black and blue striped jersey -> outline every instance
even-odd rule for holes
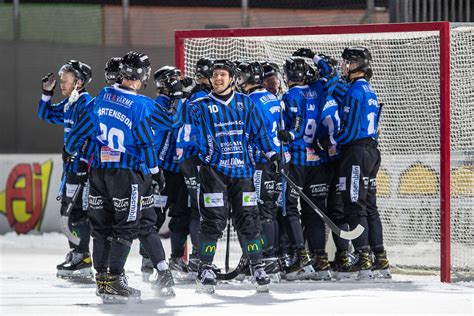
[[[335,99],[330,95],[326,94],[325,90],[327,81],[321,79],[310,84],[310,88],[315,92],[317,96],[319,110],[318,111],[318,116],[316,120],[316,128],[315,139],[327,138],[335,134],[340,128],[339,106]],[[325,152],[319,152],[320,162],[322,163],[339,158],[340,154],[340,146],[333,145]]]
[[[344,96],[342,112],[340,112],[341,120],[341,129],[332,137],[330,137],[332,143],[344,145],[360,139],[369,138],[377,140],[378,136],[377,132],[378,126],[379,106],[377,96],[368,81],[362,77],[352,82],[348,90]]]
[[[67,145],[67,139],[71,130],[77,122],[77,114],[92,98],[89,93],[84,90],[79,95],[79,97],[76,102],[70,103],[68,98],[66,98],[60,102],[52,105],[50,96],[43,95],[38,106],[38,116],[40,119],[53,124],[63,124],[64,128],[64,145]],[[76,159],[66,166],[66,171],[71,172],[76,172],[79,159]]]
[[[279,148],[280,146],[280,142],[277,136],[281,123],[280,124],[281,101],[277,99],[277,97],[265,89],[260,89],[247,94],[250,98],[255,104],[256,110],[260,112],[260,116],[263,120],[267,135],[273,143],[273,145]],[[266,163],[267,159],[265,155],[256,148],[255,149],[255,163]]]
[[[166,170],[171,171],[176,173],[179,172],[178,158],[176,152],[176,140],[178,132],[178,128],[168,129],[169,130],[162,129],[155,132],[154,139],[156,149],[157,153],[159,166]],[[164,109],[168,110],[170,105],[170,98],[165,95],[160,95],[155,98],[155,102],[158,106],[158,111],[163,112],[163,118],[166,113],[162,111]]]
[[[317,105],[316,93],[306,84],[301,86],[293,86],[284,94],[282,99],[285,104],[285,109],[284,113],[285,123],[293,137],[293,141],[288,146],[291,157],[290,162],[295,165],[304,166],[316,166],[319,162],[319,157],[311,146],[315,135],[317,118],[319,109]]]
[[[192,121],[192,112],[190,108],[190,103],[196,100],[206,96],[209,94],[209,90],[204,89],[194,92],[188,99],[185,104],[183,116],[183,124],[180,128],[178,133],[176,146],[177,154],[180,160],[186,159],[193,156],[197,156],[199,153],[200,131],[198,126],[194,125]]]
[[[269,157],[280,151],[267,136],[263,121],[250,98],[240,93],[234,92],[227,101],[223,101],[211,94],[191,103],[193,121],[200,129],[201,137],[199,157],[204,164],[208,164],[229,177],[236,178],[253,178],[254,166],[252,159],[252,149],[254,144]]]
[[[153,133],[151,116],[155,107],[153,100],[149,98],[118,86],[113,86],[102,89],[97,97],[91,101],[90,110],[85,110],[80,113],[78,122],[69,135],[66,150],[71,153],[77,152],[88,137],[94,140],[95,148],[94,153],[93,166],[97,168],[117,168],[139,170],[154,173],[158,172],[158,164],[153,142]]]

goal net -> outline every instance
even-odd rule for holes
[[[373,57],[372,65],[374,74],[371,82],[384,106],[380,124],[382,130],[379,148],[382,154],[382,163],[377,179],[378,195],[378,205],[384,227],[384,240],[390,263],[400,269],[410,270],[415,269],[441,271],[441,281],[450,281],[450,276],[473,277],[474,249],[474,24],[457,25],[442,22],[432,23],[317,27],[190,31],[176,31],[176,65],[182,68],[187,76],[193,76],[195,62],[202,57],[227,58],[233,60],[245,58],[257,60],[271,60],[282,66],[285,59],[300,47],[310,48],[317,53],[323,53],[340,59],[344,47],[356,45],[368,47]],[[235,231],[232,229],[230,266],[234,268],[240,257],[240,250]],[[224,268],[225,237],[218,244],[216,263]]]

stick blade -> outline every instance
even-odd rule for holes
[[[353,240],[357,238],[364,232],[364,228],[362,225],[358,224],[356,228],[353,230],[349,231],[341,230],[339,237],[340,237],[343,239],[349,240]]]
[[[76,245],[79,245],[80,241],[80,238],[72,233],[70,229],[69,228],[68,220],[68,216],[66,216],[62,215],[60,219],[60,224],[62,232],[64,233],[70,242]]]

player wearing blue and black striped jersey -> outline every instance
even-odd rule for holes
[[[270,160],[278,165],[279,154],[279,148],[274,148],[267,135],[255,106],[249,97],[233,91],[232,86],[234,82],[235,66],[230,60],[217,60],[213,62],[211,82],[212,86],[212,92],[209,96],[199,99],[192,103],[193,119],[201,131],[200,154],[202,165],[199,171],[201,218],[200,245],[199,254],[201,261],[199,266],[198,279],[201,286],[211,285],[212,289],[216,282],[216,276],[213,270],[212,263],[216,249],[217,239],[222,236],[229,214],[229,209],[232,208],[232,216],[238,232],[243,238],[243,250],[251,261],[251,269],[254,281],[259,285],[267,285],[270,281],[264,270],[264,265],[261,261],[262,255],[259,214],[255,190],[252,180],[254,168],[251,158],[254,143],[265,153]]]
[[[284,66],[284,73],[289,89],[283,96],[282,100],[285,104],[284,116],[286,129],[278,131],[278,138],[288,144],[291,159],[288,170],[289,177],[300,187],[307,192],[312,176],[310,167],[316,166],[320,159],[310,145],[313,139],[316,128],[316,121],[319,109],[316,105],[316,95],[305,83],[308,67],[304,59],[297,57],[291,57],[286,59]],[[300,220],[300,213],[298,209],[298,193],[292,188],[288,187],[286,191],[287,231],[297,259],[287,271],[286,278],[291,280],[307,278],[315,273],[305,247],[303,231]]]
[[[52,104],[51,100],[56,82],[52,73],[45,76],[42,81],[43,94],[39,103],[38,112],[39,118],[50,123],[64,125],[64,146],[66,146],[67,139],[71,129],[77,124],[77,114],[92,98],[86,90],[86,85],[91,81],[92,72],[89,66],[79,61],[71,60],[59,69],[61,92],[67,98],[56,104]],[[90,231],[87,215],[87,188],[78,193],[79,197],[73,207],[68,219],[69,227],[73,228],[80,241],[78,245],[69,242],[70,251],[67,255],[65,261],[57,266],[57,276],[66,278],[83,277],[92,277],[91,260],[89,251]],[[61,206],[61,212],[63,216],[75,192],[83,180],[76,175],[76,171],[82,171],[87,168],[87,156],[81,156],[74,157],[70,156],[63,150],[64,171],[63,176],[66,183],[62,191]]]
[[[372,75],[372,70],[370,66],[371,55],[366,47],[350,47],[345,49],[342,55],[343,59],[341,72],[343,77],[349,84],[348,89],[343,98],[341,117],[341,129],[332,136],[318,140],[319,146],[326,148],[332,145],[342,145],[342,155],[339,167],[339,189],[342,195],[346,219],[352,229],[360,223],[365,229],[363,234],[353,242],[358,259],[355,265],[347,268],[347,272],[359,271],[359,277],[372,278],[372,262],[370,254],[371,249],[375,256],[374,267],[384,276],[389,277],[388,262],[383,244],[382,226],[376,204],[376,177],[381,161],[380,152],[377,148],[378,126],[380,107],[377,96],[369,82]]]
[[[179,159],[176,152],[176,142],[179,128],[172,128],[173,129],[155,133],[155,142],[159,163],[163,169],[167,185],[160,196],[155,195],[155,210],[159,213],[168,211],[168,216],[170,217],[169,228],[171,235],[171,256],[169,260],[170,269],[174,272],[176,277],[180,278],[187,277],[188,270],[187,264],[182,258],[184,253],[187,237],[190,232],[190,221],[191,213],[188,194],[183,176],[180,171],[179,164]],[[173,66],[163,66],[155,72],[154,79],[158,95],[155,100],[158,109],[167,113],[171,112],[174,101],[182,97],[181,71]],[[182,112],[184,104],[180,101],[178,111]],[[193,234],[197,236],[197,229]],[[163,223],[157,223],[158,227]],[[197,244],[196,237],[194,240]]]
[[[162,245],[155,227],[156,217],[153,207],[153,199],[151,186],[152,180],[157,181],[160,188],[164,187],[164,180],[159,168],[153,142],[153,129],[157,130],[161,125],[154,124],[160,116],[152,117],[155,113],[155,102],[147,97],[136,93],[146,82],[150,74],[150,63],[146,55],[130,51],[122,60],[121,74],[122,84],[104,88],[93,101],[92,110],[84,113],[77,125],[70,133],[66,147],[67,151],[73,153],[77,151],[85,138],[90,137],[96,142],[94,158],[90,174],[91,189],[89,203],[90,217],[94,242],[94,266],[96,270],[97,292],[105,302],[125,301],[129,299],[138,299],[141,292],[127,285],[124,266],[133,239],[138,237],[159,272],[154,287],[161,288],[162,274],[171,276]],[[165,115],[162,119],[163,129],[170,127],[169,119]]]
[[[265,264],[265,271],[270,274],[279,273],[279,265],[276,256],[276,248],[278,245],[278,223],[276,219],[277,212],[276,197],[275,189],[277,180],[276,172],[269,166],[267,157],[257,148],[255,148],[255,157],[256,167],[253,178],[258,201],[259,201],[260,218],[262,222],[262,229],[261,234],[264,241],[263,250],[263,260]],[[269,138],[275,147],[280,147],[280,142],[277,137],[278,128],[281,124],[280,119],[281,104],[275,95],[264,89],[262,85],[264,73],[262,65],[258,62],[244,61],[238,65],[238,75],[237,84],[242,92],[248,95],[255,104],[256,109],[263,120],[263,125]]]
[[[211,70],[213,59],[204,57],[199,59],[196,64],[195,71],[195,84],[191,91],[183,108],[183,125],[180,127],[176,144],[176,153],[179,158],[179,165],[181,173],[184,177],[190,200],[191,213],[190,218],[189,231],[193,247],[192,252],[189,257],[188,266],[189,272],[195,273],[197,272],[199,260],[198,255],[199,244],[198,235],[200,227],[199,216],[198,190],[199,186],[198,179],[198,167],[201,165],[199,157],[200,129],[192,121],[192,112],[190,106],[191,103],[209,94],[211,90],[209,78],[211,77]]]

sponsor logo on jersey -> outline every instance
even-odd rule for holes
[[[275,185],[276,187],[275,183],[277,182],[273,181],[265,181],[264,183],[265,189],[268,191],[266,192],[273,193],[275,190]]]
[[[129,108],[133,105],[134,101],[131,100],[124,96],[122,96],[112,93],[104,93],[103,99],[106,101],[119,105],[128,109]]]
[[[274,106],[270,107],[269,111],[271,114],[280,113],[281,108],[279,107],[281,106]]]
[[[255,189],[257,196],[261,197],[261,191],[262,175],[263,171],[261,170],[255,170],[253,177],[253,181],[254,183]]]
[[[134,221],[137,219],[138,205],[139,195],[138,188],[138,184],[132,184],[131,187],[130,207],[129,214],[127,220],[127,222]]]
[[[245,165],[245,161],[241,159],[235,158],[229,158],[231,159],[224,160],[220,160],[219,162],[219,166],[226,167],[231,167],[229,166],[236,167],[240,167]]]
[[[148,196],[142,196],[140,202],[140,209],[143,210],[151,208],[154,206],[154,196],[152,195]]]
[[[208,255],[214,255],[216,251],[216,243],[214,242],[204,242],[201,247],[203,254]]]
[[[237,130],[233,130],[225,131],[216,132],[216,137],[228,136],[237,135],[241,135],[243,134],[243,130],[239,130],[241,129]]]
[[[350,192],[351,202],[357,202],[357,201],[359,197],[359,190],[360,170],[360,166],[356,165],[353,165],[352,168],[351,177],[351,181]]]
[[[312,196],[314,196],[325,195],[328,191],[328,186],[324,183],[322,184],[318,184],[310,185],[310,191]]]
[[[207,207],[222,207],[224,206],[224,202],[223,193],[204,193],[204,206]]]
[[[346,177],[339,177],[338,191],[346,191]]]
[[[368,105],[371,106],[377,106],[378,108],[378,101],[375,99],[370,98],[368,101]]]
[[[102,196],[95,196],[89,195],[89,208],[94,210],[98,210],[103,209],[103,205],[104,201]]]
[[[242,205],[243,206],[256,206],[257,204],[258,199],[257,198],[256,192],[243,192]]]
[[[72,198],[78,187],[78,184],[74,184],[66,183],[66,197]]]
[[[259,240],[255,240],[253,241],[249,241],[246,248],[247,248],[247,253],[258,253],[261,249],[261,241]]]
[[[323,112],[328,109],[332,107],[337,107],[338,105],[336,101],[332,99],[333,100],[328,100],[325,104],[323,108]]]
[[[232,121],[224,122],[214,123],[214,127],[224,127],[233,126],[235,125],[240,126],[244,125],[243,121],[241,120],[237,120],[239,121]]]
[[[278,100],[273,94],[269,93],[268,93],[258,99],[260,102],[264,104],[270,102],[278,101]],[[278,108],[279,110],[279,107]]]
[[[153,194],[154,202],[154,206],[157,208],[162,208],[166,207],[166,203],[167,203],[168,196],[156,194],[154,196]]]
[[[89,201],[88,199],[90,190],[90,186],[89,181],[87,181],[83,188],[82,195],[82,210],[87,211],[89,207]]]
[[[130,198],[125,198],[121,199],[117,198],[113,198],[113,204],[116,211],[119,212],[127,211],[130,204],[129,199]]]

